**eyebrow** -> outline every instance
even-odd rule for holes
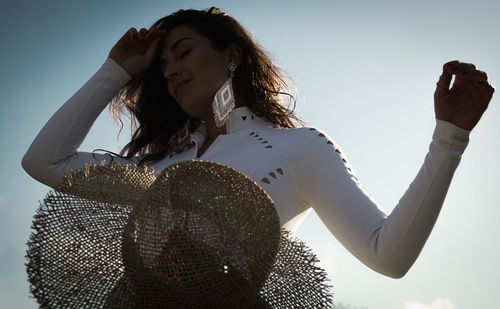
[[[181,38],[176,41],[171,45],[170,50],[172,53],[178,47],[181,42],[189,39],[193,40],[193,38],[191,37],[185,37]],[[168,63],[165,59],[160,59],[160,64],[162,72],[163,71],[165,67]]]

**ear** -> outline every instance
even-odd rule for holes
[[[237,44],[236,43],[232,43],[226,48],[225,52],[226,51],[228,58],[228,63],[231,62],[232,62],[238,66],[241,64],[242,60],[242,51],[241,47]]]

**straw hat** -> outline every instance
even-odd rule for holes
[[[27,253],[27,270],[32,293],[42,308],[292,308],[330,308],[332,301],[325,272],[316,265],[317,259],[300,241],[290,239],[289,234],[279,226],[279,220],[271,199],[263,189],[251,179],[231,167],[207,161],[192,160],[174,164],[156,176],[152,170],[113,162],[109,165],[87,166],[70,174],[54,192],[49,192],[35,215]]]

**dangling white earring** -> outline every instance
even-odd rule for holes
[[[232,79],[234,76],[234,72],[236,68],[235,64],[231,62],[228,65],[228,69],[230,72],[230,76],[226,82],[220,88],[215,95],[212,108],[213,110],[215,122],[217,127],[222,127],[227,121],[230,117],[231,113],[235,106],[235,98],[232,85]]]

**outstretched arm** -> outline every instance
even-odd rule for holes
[[[468,142],[469,133],[484,112],[493,92],[493,87],[485,83],[486,79],[483,73],[472,70],[467,72],[468,65],[452,62],[445,65],[445,70],[436,90],[436,126],[430,146],[423,165],[416,177],[391,213],[387,215],[371,197],[364,191],[340,148],[324,133],[312,130],[302,131],[308,134],[301,139],[303,144],[298,146],[299,151],[291,157],[295,172],[296,181],[304,201],[311,206],[334,236],[353,254],[361,261],[374,270],[390,277],[399,278],[407,272],[418,256],[430,233],[440,211],[453,175]],[[457,75],[454,85],[449,91],[446,87],[450,82],[452,72]],[[462,76],[472,74],[477,78]]]

